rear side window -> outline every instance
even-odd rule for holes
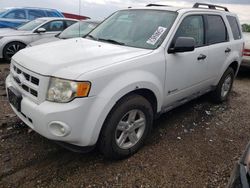
[[[227,18],[229,22],[231,29],[233,33],[233,36],[235,40],[238,40],[242,38],[240,27],[236,18],[236,17],[231,16],[227,16]]]
[[[213,15],[207,15],[207,40],[208,44],[215,44],[224,42],[228,41],[228,35],[226,27],[224,22],[221,16]]]
[[[190,37],[194,38],[196,43],[196,47],[203,46],[205,42],[204,39],[204,27],[203,16],[197,15],[193,15],[195,16],[189,16],[184,19],[181,24],[176,33],[175,38],[174,36],[174,41],[179,37]]]
[[[56,12],[50,11],[46,11],[48,17],[60,17],[60,15]]]
[[[77,22],[75,21],[65,21],[66,24],[66,28],[70,26],[75,23]]]
[[[29,19],[32,20],[37,19],[35,18],[45,17],[45,15],[44,11],[38,10],[28,10]]]

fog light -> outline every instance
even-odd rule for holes
[[[69,126],[64,123],[60,122],[51,122],[49,125],[49,131],[55,136],[60,137],[64,137],[70,134],[70,130]]]

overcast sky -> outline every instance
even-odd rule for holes
[[[99,20],[103,19],[108,16],[115,11],[121,9],[126,8],[130,6],[135,7],[139,6],[143,6],[149,3],[162,2],[166,4],[174,6],[178,6],[191,7],[197,0],[154,0],[81,0],[81,7],[80,5],[79,0],[0,0],[0,8],[9,7],[13,7],[20,6],[53,8],[57,9],[61,11],[72,13],[79,14],[79,10],[81,9],[81,14]],[[242,23],[250,23],[250,0],[201,0],[198,2],[215,3],[221,5],[227,6],[231,12],[234,12],[238,14]]]

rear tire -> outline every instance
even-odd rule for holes
[[[211,93],[213,101],[217,103],[221,103],[227,100],[230,93],[232,89],[233,84],[235,76],[234,70],[230,67],[225,71],[225,72],[222,77],[218,85],[217,85],[215,90]]]
[[[138,151],[143,145],[151,130],[153,122],[153,110],[151,105],[143,96],[133,94],[125,97],[118,102],[112,110],[105,121],[103,129],[100,136],[99,142],[99,146],[100,150],[106,158],[111,159],[123,159],[128,157],[132,155]]]
[[[10,43],[9,43],[4,47],[3,52],[3,58],[8,61],[10,61],[13,55],[14,55],[20,50],[26,47],[26,45],[20,42],[12,42]]]

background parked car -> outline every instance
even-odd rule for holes
[[[72,25],[66,29],[61,33],[60,34],[55,36],[56,37],[44,38],[39,40],[31,43],[29,45],[30,47],[46,43],[57,41],[59,40],[72,38],[79,37],[83,37],[86,35],[96,27],[100,22],[94,21],[80,21]]]
[[[56,10],[52,9],[34,8],[28,8],[22,7],[24,8],[10,8],[0,9],[0,28],[10,28],[17,27],[28,22],[29,21],[34,20],[41,17],[64,17],[64,15],[60,12]]]
[[[1,29],[0,32],[0,58],[3,58],[7,60],[10,60],[13,55],[20,50],[24,48],[30,43],[43,38],[52,37],[56,35],[68,27],[77,22],[78,21],[73,19],[59,18],[39,18],[37,19],[32,21],[16,29],[7,28],[5,29]]]
[[[247,67],[249,67],[250,69],[250,33],[242,33],[244,34],[245,42],[245,46],[243,54],[243,57],[242,66]]]
[[[240,160],[236,163],[235,167],[231,175],[230,182],[229,180],[228,188],[249,188],[250,186],[250,143],[249,143],[243,155]]]
[[[83,20],[90,19],[90,17],[85,16],[77,14],[68,13],[62,12],[62,13],[66,18],[70,18],[79,20]]]

